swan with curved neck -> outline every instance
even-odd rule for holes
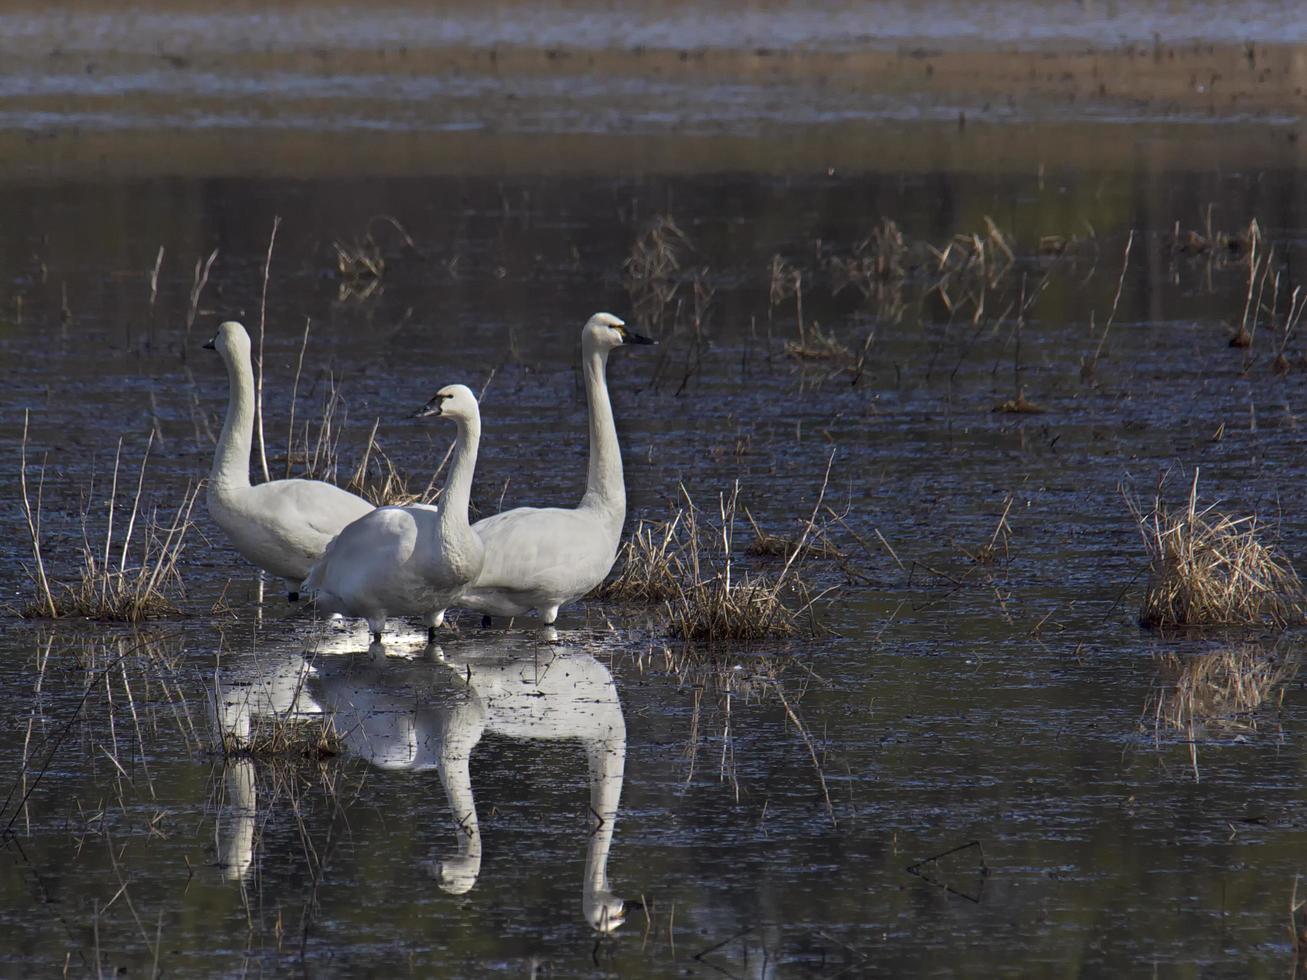
[[[330,541],[347,525],[373,510],[372,503],[321,480],[287,479],[252,485],[249,477],[254,419],[254,385],[248,334],[239,322],[225,321],[205,348],[218,351],[227,367],[230,389],[227,413],[210,474],[207,495],[209,513],[241,555],[255,565],[287,581],[291,602],[297,599],[299,586],[313,562],[320,558]]]
[[[417,505],[378,508],[343,529],[305,578],[304,588],[318,593],[318,605],[323,612],[365,617],[374,639],[379,641],[389,615],[422,615],[432,641],[446,610],[479,573],[483,562],[483,544],[468,522],[468,507],[480,436],[480,417],[475,395],[464,385],[453,385],[441,389],[414,417],[437,416],[453,420],[457,426],[455,449],[449,477],[440,507]]]
[[[519,507],[484,519],[472,527],[485,546],[485,560],[480,575],[465,591],[458,604],[481,612],[486,616],[517,616],[536,609],[546,624],[554,623],[560,607],[586,594],[605,579],[615,559],[625,516],[626,502],[621,454],[606,382],[606,363],[610,351],[625,344],[653,344],[651,340],[626,329],[623,321],[605,312],[593,315],[582,330],[582,362],[589,413],[589,458],[586,488],[580,504],[575,509]]]

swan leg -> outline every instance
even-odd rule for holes
[[[558,604],[544,609],[543,614],[543,621],[545,625],[551,625],[556,621],[559,609]]]
[[[428,643],[435,643],[437,634],[437,627],[444,624],[446,609],[440,609],[440,610],[424,615],[424,622],[428,629]]]
[[[298,580],[287,578],[285,580],[287,591],[287,598],[289,603],[296,603],[299,599],[299,591],[300,583]]]
[[[382,643],[382,634],[385,627],[386,617],[383,615],[378,617],[368,617],[367,621],[373,642],[378,643]]]
[[[488,614],[483,614],[481,621],[481,629],[489,629],[492,625],[492,617]]]
[[[296,591],[289,591],[287,596],[288,602],[293,603],[298,602],[299,598],[299,593]]]

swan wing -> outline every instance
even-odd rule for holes
[[[384,589],[395,572],[403,568],[413,551],[419,531],[413,515],[398,507],[384,507],[373,510],[349,524],[330,542],[321,558],[312,566],[304,583],[306,589],[328,593],[342,601],[349,612],[364,605],[373,592]]]
[[[558,596],[580,596],[603,580],[611,566],[616,554],[617,539],[595,516],[583,511],[557,508],[517,508],[482,520],[473,526],[485,547],[485,559],[481,572],[471,589],[501,589]]]
[[[261,493],[271,507],[291,521],[300,522],[314,534],[325,537],[329,541],[348,525],[374,510],[374,506],[363,498],[323,481],[293,479],[275,481],[252,488],[256,495]]]

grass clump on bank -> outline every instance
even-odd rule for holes
[[[1211,506],[1200,510],[1197,501],[1197,474],[1196,470],[1187,503],[1178,513],[1167,508],[1158,495],[1148,513],[1127,496],[1127,502],[1137,522],[1149,559],[1149,575],[1139,616],[1140,625],[1151,627],[1219,625],[1270,626],[1281,628],[1304,619],[1303,585],[1289,560],[1261,539],[1261,527],[1255,516],[1235,518],[1215,512]]]
[[[145,517],[141,508],[147,462],[153,442],[152,434],[141,461],[135,493],[120,539],[116,537],[117,497],[123,442],[118,445],[106,511],[102,542],[92,543],[88,532],[89,508],[82,513],[82,563],[76,578],[68,583],[55,580],[47,573],[41,539],[41,509],[44,486],[43,463],[33,504],[27,481],[27,420],[25,416],[21,450],[20,475],[21,503],[26,521],[33,561],[29,574],[35,591],[32,600],[18,612],[25,618],[59,618],[70,617],[136,623],[177,613],[176,599],[185,592],[179,564],[199,486],[188,488],[173,515],[161,519],[157,509]]]

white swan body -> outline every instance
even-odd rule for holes
[[[482,569],[483,545],[468,523],[468,506],[480,435],[480,417],[474,394],[462,384],[442,388],[417,416],[436,415],[453,419],[458,425],[455,453],[441,507],[419,505],[377,508],[343,529],[308,573],[303,588],[317,592],[318,607],[324,612],[366,617],[373,637],[379,641],[389,615],[422,615],[433,640],[435,627],[443,623],[444,613]]]
[[[609,351],[625,343],[648,344],[653,342],[627,330],[621,320],[604,312],[592,316],[582,331],[582,360],[589,412],[590,454],[585,495],[577,509],[520,507],[481,520],[472,527],[484,544],[485,560],[477,580],[465,590],[458,604],[489,615],[515,616],[539,610],[545,623],[553,623],[561,606],[580,598],[604,580],[615,559],[625,518],[626,503],[621,455],[606,384],[606,364]]]
[[[249,337],[242,325],[228,320],[205,347],[219,351],[226,365],[230,386],[229,405],[207,487],[208,512],[240,554],[256,566],[287,581],[292,600],[308,570],[342,528],[374,509],[366,500],[330,484],[317,480],[289,479],[251,485],[249,476],[254,417],[254,390]]]

